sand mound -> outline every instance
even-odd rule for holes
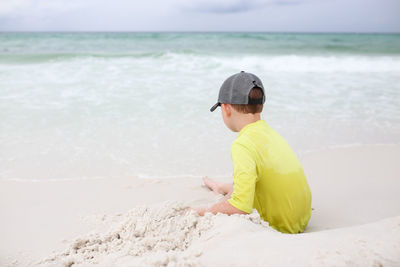
[[[263,266],[268,265],[277,266],[399,266],[400,258],[400,216],[389,218],[368,224],[293,235],[280,233],[269,226],[267,222],[262,221],[256,211],[248,215],[231,215],[219,214],[215,216],[209,213],[204,216],[199,216],[193,211],[187,210],[187,206],[181,202],[163,202],[156,205],[139,206],[125,213],[114,215],[89,216],[84,220],[91,220],[91,225],[97,225],[93,231],[68,243],[68,248],[63,252],[55,253],[38,264],[57,266],[87,266],[93,264],[104,266]]]
[[[165,202],[157,205],[137,207],[124,214],[120,214],[101,218],[103,220],[107,220],[106,225],[111,225],[108,230],[97,229],[86,236],[75,239],[64,252],[55,254],[41,261],[40,264],[61,264],[65,266],[96,264],[114,265],[118,262],[129,262],[129,265],[143,265],[164,266],[168,265],[189,266],[199,265],[196,258],[202,254],[201,250],[187,250],[192,241],[199,238],[214,225],[216,218],[227,215],[213,216],[209,213],[204,216],[198,216],[196,212],[187,210],[187,206],[179,202]],[[250,221],[261,226],[269,226],[266,222],[262,221],[257,213],[249,215],[235,215],[238,219]]]

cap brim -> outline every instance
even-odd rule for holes
[[[217,107],[221,105],[222,104],[218,102],[213,106],[211,107],[210,111],[213,112]]]

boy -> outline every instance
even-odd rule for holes
[[[232,214],[247,214],[252,212],[253,208],[257,209],[262,219],[268,222],[270,226],[283,233],[300,233],[305,230],[311,215],[311,192],[301,165],[293,151],[283,138],[271,128],[260,117],[265,99],[265,91],[261,81],[256,75],[242,71],[226,79],[220,88],[218,101],[209,111],[214,111],[217,107],[221,106],[223,121],[228,128],[235,132],[239,132],[238,136],[231,146],[231,156],[233,163],[233,184],[220,183],[205,177],[203,179],[206,186],[215,192],[226,195],[221,201],[209,208],[195,208],[201,216],[206,212]]]

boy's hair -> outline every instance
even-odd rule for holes
[[[237,111],[241,113],[247,114],[250,113],[254,114],[255,113],[261,113],[263,109],[263,104],[231,104],[232,107]],[[260,87],[255,87],[250,90],[249,95],[248,94],[249,99],[262,99],[263,97],[263,92]]]

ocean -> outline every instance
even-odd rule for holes
[[[262,118],[287,140],[299,157],[312,151],[335,147],[369,144],[391,144],[400,142],[400,34],[213,33],[4,33],[0,34],[0,179],[44,180],[115,178],[139,176],[143,178],[198,177],[205,175],[212,177],[231,176],[230,146],[237,134],[229,131],[223,123],[219,109],[212,113],[208,110],[217,100],[219,88],[227,77],[242,70],[256,74],[263,82],[266,92],[266,101]]]

